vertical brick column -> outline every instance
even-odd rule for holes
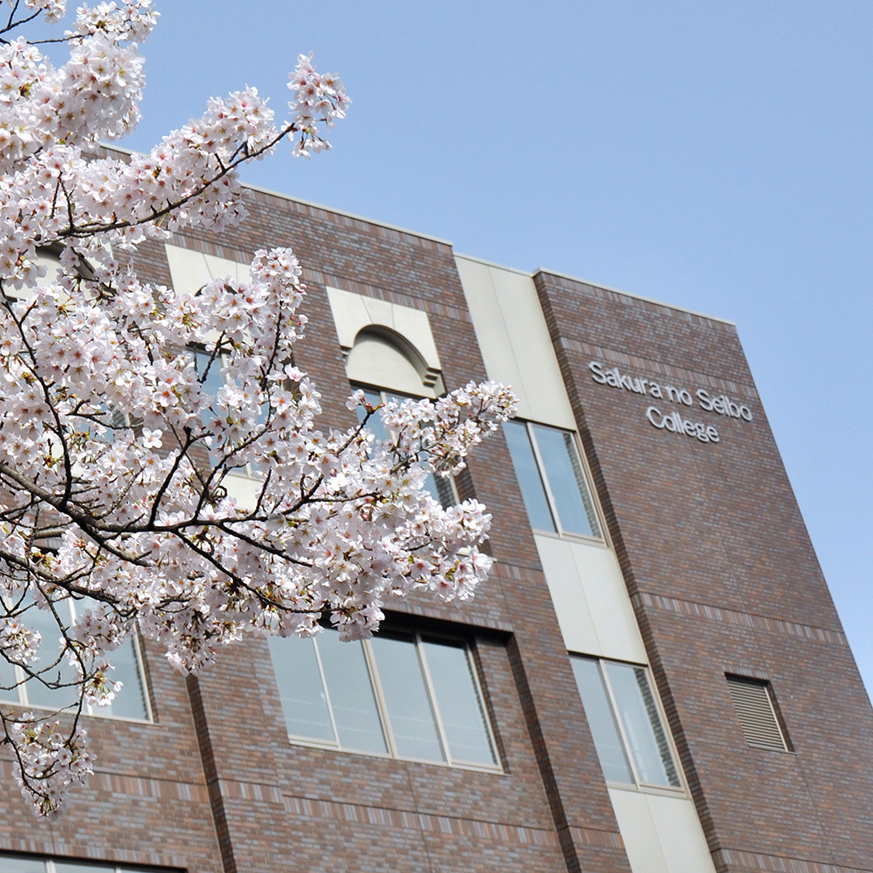
[[[873,870],[873,828],[869,800],[873,793],[873,716],[780,459],[735,330],[732,324],[542,272],[535,282],[650,659],[716,866],[720,870]],[[795,752],[781,753],[747,747],[726,687],[725,672],[768,679],[780,705]],[[690,404],[595,381],[589,364],[593,360],[632,379],[642,378],[689,390]],[[678,412],[682,419],[714,426],[720,435],[717,444],[653,426],[646,413],[653,404],[661,416]],[[697,388],[747,405],[752,421],[701,408]]]

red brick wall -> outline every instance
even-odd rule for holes
[[[607,520],[700,815],[719,870],[788,870],[810,873],[873,869],[870,812],[871,714],[732,326],[540,273],[537,284]],[[480,772],[327,751],[288,743],[268,650],[259,640],[228,649],[218,666],[186,685],[151,648],[147,660],[157,720],[153,726],[90,720],[100,756],[99,772],[63,818],[49,823],[34,821],[12,790],[4,794],[0,849],[179,867],[198,873],[266,871],[629,871],[628,865],[503,437],[496,437],[471,459],[468,488],[493,511],[494,572],[473,604],[461,609],[414,597],[392,618],[408,625],[436,622],[472,639],[504,772]],[[301,257],[310,291],[310,325],[295,357],[315,377],[325,397],[326,422],[350,425],[345,370],[324,287],[333,286],[427,311],[449,388],[486,376],[449,246],[263,193],[251,193],[249,221],[229,235],[188,234],[175,244],[244,262],[256,248],[291,244]],[[688,407],[688,417],[715,423],[723,438],[714,445],[657,430],[645,420],[646,398],[593,383],[587,364],[593,359],[663,383],[723,390],[750,405],[755,420],[738,423]],[[747,748],[724,682],[726,671],[770,680],[797,753],[781,754]],[[140,269],[157,281],[170,281],[160,246],[147,248]]]
[[[287,744],[266,646],[241,648],[201,682],[209,722],[223,726],[212,735],[221,784],[247,785],[245,802],[235,795],[224,804],[239,870],[273,870],[292,844],[307,847],[299,870],[559,870],[622,871],[628,867],[506,447],[500,436],[472,459],[470,481],[477,497],[487,503],[495,517],[492,551],[499,563],[474,603],[459,610],[419,597],[400,607],[406,614],[467,626],[476,637],[483,684],[505,760],[503,775],[336,753]],[[250,202],[252,236],[239,238],[241,249],[291,243],[301,259],[310,296],[306,310],[311,320],[297,357],[331,401],[325,405],[329,418],[339,425],[351,423],[343,402],[349,386],[324,288],[328,285],[427,311],[449,389],[486,375],[451,251],[447,245],[259,193]],[[266,806],[285,805],[277,830],[266,841],[249,798],[256,785],[271,796]],[[243,258],[242,252],[215,247],[215,241],[203,239],[183,243],[226,257]],[[263,723],[275,742],[260,750],[250,725]]]

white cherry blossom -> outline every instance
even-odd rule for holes
[[[52,813],[90,769],[82,707],[108,705],[120,688],[111,671],[112,654],[133,633],[158,643],[181,673],[201,670],[227,644],[251,634],[314,634],[326,620],[347,640],[367,637],[379,628],[385,603],[423,589],[442,601],[466,601],[489,571],[490,559],[480,551],[491,518],[476,500],[443,509],[424,487],[429,474],[451,475],[461,470],[470,451],[514,411],[513,394],[501,385],[471,383],[435,401],[402,401],[373,409],[358,392],[349,407],[363,409],[363,424],[336,431],[320,425],[320,395],[313,381],[292,363],[293,346],[306,327],[301,267],[290,248],[255,252],[249,282],[221,278],[192,293],[142,281],[132,265],[137,245],[189,228],[222,229],[245,216],[237,168],[288,141],[301,157],[330,148],[321,131],[345,116],[349,101],[338,76],[316,72],[311,55],[301,55],[291,78],[290,118],[281,123],[253,87],[209,101],[204,115],[171,132],[146,156],[94,157],[96,143],[128,133],[136,123],[144,78],[138,46],[157,22],[152,0],[123,0],[80,7],[68,31],[69,62],[58,68],[20,35],[0,45],[0,657],[0,684],[9,692],[23,682],[75,689],[79,704],[55,718],[3,704],[1,740],[17,759],[21,788],[39,814]],[[28,0],[12,10],[53,20],[65,13],[60,0]],[[34,619],[56,624],[60,655],[42,657]],[[235,473],[254,477],[257,495],[249,505],[238,504],[227,486]],[[377,442],[367,423],[379,414],[393,438]]]

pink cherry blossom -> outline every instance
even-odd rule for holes
[[[514,397],[503,385],[471,383],[437,400],[393,402],[373,409],[358,391],[348,404],[362,410],[364,423],[338,431],[320,426],[321,397],[312,378],[291,363],[293,347],[307,325],[300,263],[289,248],[255,252],[248,281],[217,278],[193,294],[140,280],[131,264],[139,244],[190,228],[222,229],[245,217],[237,168],[290,141],[294,155],[305,156],[330,148],[321,132],[345,116],[350,102],[337,75],[317,73],[310,56],[301,55],[291,78],[290,118],[280,124],[254,87],[210,100],[204,114],[169,134],[147,155],[88,157],[96,143],[128,133],[136,123],[144,80],[138,47],[157,22],[152,0],[121,0],[80,7],[66,37],[70,61],[58,68],[20,35],[0,46],[0,655],[17,679],[57,687],[59,669],[69,664],[78,702],[69,718],[56,719],[3,707],[3,740],[15,754],[22,791],[39,814],[52,813],[92,766],[81,718],[84,705],[108,705],[121,686],[112,677],[112,653],[133,633],[157,642],[180,673],[201,670],[228,644],[252,634],[313,635],[326,619],[347,639],[366,638],[380,627],[383,603],[422,589],[442,601],[466,601],[489,571],[490,559],[480,551],[491,518],[476,500],[444,509],[424,487],[429,474],[454,475],[472,450],[514,412]],[[41,658],[34,618],[55,623],[61,648],[57,659]],[[52,22],[65,13],[62,0],[26,0],[25,7]],[[257,494],[243,505],[229,486],[235,476],[248,476]],[[367,421],[379,414],[392,436],[386,444],[375,439]],[[71,627],[69,601],[78,604]]]

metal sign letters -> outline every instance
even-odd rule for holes
[[[658,405],[649,405],[644,414],[652,426],[658,429],[694,438],[705,443],[718,443],[720,438],[717,428],[712,424],[687,418],[679,411],[662,410],[665,401],[687,407],[693,407],[695,396],[700,409],[733,419],[752,422],[752,412],[747,405],[724,394],[716,395],[702,388],[697,389],[693,395],[688,389],[662,384],[650,379],[634,377],[622,372],[616,367],[608,369],[599,361],[590,361],[589,367],[594,381],[621,390],[647,396],[662,402]]]

